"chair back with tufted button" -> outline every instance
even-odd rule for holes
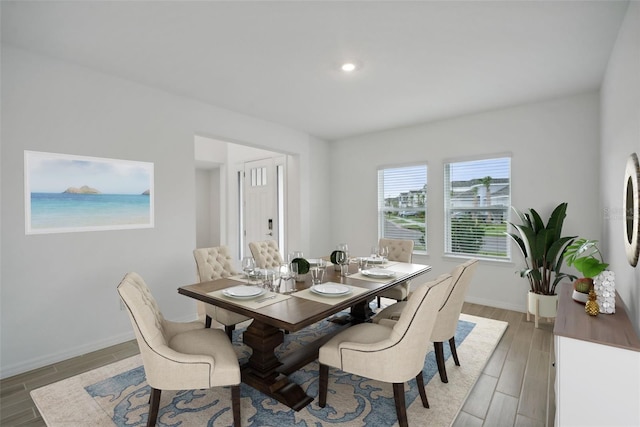
[[[232,259],[226,246],[217,246],[219,247],[201,248],[196,248],[193,252],[196,263],[198,277],[200,282],[209,281],[240,274],[234,270],[232,263]]]
[[[273,240],[267,240],[269,241],[251,242],[249,243],[249,247],[258,268],[269,269],[277,268],[284,262],[279,250],[277,242]]]
[[[211,281],[240,274],[235,271],[232,265],[232,260],[227,246],[217,246],[219,247],[201,248],[194,249],[193,253],[196,263],[196,269],[199,282]],[[205,326],[210,327],[213,319],[224,326],[229,339],[233,341],[233,332],[236,324],[250,319],[249,317],[209,304],[198,301],[198,316],[202,315],[204,310],[205,320]]]
[[[405,262],[410,263],[412,259],[412,254],[414,246],[414,241],[412,240],[380,238],[379,243],[379,247],[387,247],[389,251],[388,257],[389,261],[394,261]]]

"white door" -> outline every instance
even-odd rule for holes
[[[250,254],[248,243],[253,241],[274,240],[278,241],[279,232],[278,227],[278,191],[276,171],[273,158],[244,163],[244,198],[243,209],[244,241],[243,254]]]

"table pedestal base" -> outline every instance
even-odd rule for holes
[[[303,408],[313,400],[299,385],[290,381],[287,376],[279,371],[285,365],[275,356],[275,348],[283,343],[283,332],[277,328],[254,320],[243,334],[243,340],[253,351],[248,363],[242,367],[242,381],[297,411]]]

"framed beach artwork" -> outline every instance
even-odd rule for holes
[[[31,151],[24,151],[25,177],[25,222],[26,234],[36,234],[125,229],[150,228],[154,227],[154,170],[153,163]]]

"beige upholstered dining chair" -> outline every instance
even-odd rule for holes
[[[412,260],[412,256],[414,245],[414,240],[380,238],[379,243],[379,247],[387,247],[389,251],[388,260],[391,261],[405,262],[410,263]],[[389,298],[398,301],[406,300],[410,290],[410,281],[406,281],[380,294],[377,298],[378,307],[381,307],[381,297]]]
[[[397,417],[401,427],[408,425],[404,392],[404,383],[416,377],[423,406],[429,408],[422,372],[424,367],[429,335],[434,325],[439,307],[452,279],[450,275],[442,275],[435,280],[419,287],[414,292],[398,321],[389,326],[375,323],[360,323],[339,333],[319,349],[319,407],[326,406],[329,367],[333,367],[349,373],[380,381],[392,383]]]
[[[448,380],[445,365],[443,343],[448,340],[455,365],[460,366],[455,340],[455,334],[465,296],[478,264],[478,259],[471,259],[455,267],[451,274],[453,279],[438,314],[430,339],[434,344],[436,359],[441,381],[447,384]],[[399,320],[401,313],[407,308],[407,302],[399,302],[383,309],[371,320],[375,323],[383,323]]]
[[[240,426],[240,370],[237,356],[225,334],[219,329],[205,328],[201,322],[178,323],[169,321],[163,317],[153,296],[142,278],[136,273],[127,273],[119,285],[117,289],[128,311],[142,357],[147,382],[151,388],[150,407],[147,426],[154,426],[158,415],[161,390],[207,389],[217,386],[231,386],[233,421],[235,426]]]
[[[277,242],[273,240],[266,240],[268,241],[252,242],[249,243],[249,247],[256,264],[256,268],[271,269],[277,269],[283,263],[283,259],[278,248]]]
[[[195,260],[198,279],[199,282],[209,281],[236,275],[238,274],[234,269],[231,263],[232,259],[226,246],[217,246],[219,247],[201,248],[195,249],[193,253]],[[232,341],[232,334],[236,324],[249,320],[250,318],[210,304],[203,303],[205,310],[205,325],[207,328],[211,327],[212,318],[224,326],[227,335]]]

